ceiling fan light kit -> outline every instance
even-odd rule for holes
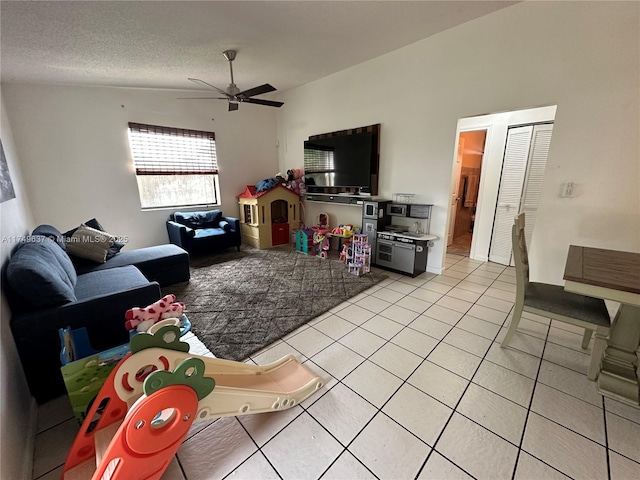
[[[228,101],[228,111],[234,111],[239,109],[239,103],[252,103],[258,105],[270,106],[279,108],[285,103],[281,102],[253,98],[251,97],[275,91],[277,89],[269,84],[265,84],[242,91],[237,86],[234,81],[232,62],[236,57],[236,50],[224,50],[223,55],[229,63],[231,81],[226,90],[221,89],[202,80],[193,78],[187,78],[192,82],[210,89],[212,89],[223,95],[222,97],[182,97],[178,99],[222,99]]]

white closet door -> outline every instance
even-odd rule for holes
[[[509,265],[511,260],[511,228],[520,207],[524,181],[533,130],[533,125],[509,129],[503,162],[498,198],[489,253],[489,260],[504,265]]]
[[[530,246],[533,232],[537,216],[537,212],[542,192],[542,187],[552,134],[553,124],[534,125],[527,171],[524,184],[525,186],[519,211],[525,213],[525,238],[527,246]]]

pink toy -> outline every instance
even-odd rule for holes
[[[128,310],[125,314],[125,327],[129,330],[146,331],[159,320],[169,318],[181,318],[185,306],[183,302],[175,302],[175,294],[169,294],[156,302],[146,307],[135,307]]]
[[[347,258],[349,245],[347,244],[346,243],[343,247],[342,251],[340,253],[339,261],[344,264],[348,263],[347,262]]]
[[[330,248],[329,241],[326,235],[326,228],[322,234],[318,230],[314,231],[313,238],[313,242],[317,249],[317,255],[323,258],[327,258],[328,256],[327,252]]]
[[[304,182],[304,172],[300,169],[291,169],[287,171],[288,179],[286,183],[287,188],[293,191],[298,195],[302,195],[306,193],[306,186]]]
[[[159,319],[176,318],[180,318],[184,311],[186,305],[182,302],[174,302],[169,305],[161,315]]]

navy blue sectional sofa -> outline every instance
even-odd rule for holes
[[[170,216],[170,220],[166,224],[169,237],[171,243],[177,245],[191,253],[198,254],[215,253],[230,247],[236,247],[240,252],[241,239],[240,224],[237,218],[224,216],[220,210],[211,210],[196,212],[176,212]]]
[[[25,238],[14,250],[3,270],[3,288],[12,313],[10,325],[21,361],[31,392],[39,404],[66,393],[60,370],[60,342],[58,329],[69,326],[74,330],[85,326],[94,349],[103,350],[128,342],[130,336],[124,326],[126,310],[135,306],[147,306],[162,297],[160,287],[189,280],[189,254],[175,245],[164,245],[120,252],[102,264],[72,258],[66,251],[62,234],[50,226],[42,226],[33,231],[35,235]]]

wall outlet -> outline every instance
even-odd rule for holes
[[[566,198],[571,198],[574,196],[574,192],[575,186],[574,182],[565,182],[562,184],[561,193],[561,197]]]

